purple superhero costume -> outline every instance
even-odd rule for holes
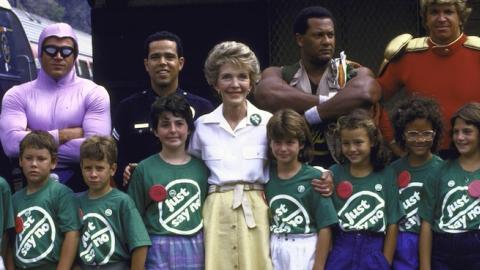
[[[36,80],[13,87],[7,91],[3,99],[0,120],[0,138],[6,155],[12,158],[19,157],[19,143],[30,130],[47,130],[59,144],[59,130],[66,128],[81,127],[85,137],[71,140],[59,145],[58,162],[57,166],[60,170],[68,168],[74,164],[78,167],[80,146],[84,139],[95,134],[102,135],[109,135],[111,131],[110,102],[108,93],[104,87],[100,86],[89,80],[77,77],[74,66],[70,71],[57,81],[50,77],[42,68]],[[42,54],[42,45],[45,39],[52,36],[62,38],[67,37],[72,38],[78,45],[76,36],[69,24],[57,23],[46,27],[42,32],[39,39],[38,54],[40,58]],[[61,182],[69,181],[60,177]]]

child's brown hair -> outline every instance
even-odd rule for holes
[[[40,130],[36,130],[31,132],[24,137],[20,143],[20,151],[19,153],[20,159],[27,148],[42,149],[47,149],[50,154],[52,161],[56,161],[58,153],[58,146],[54,139],[52,135],[45,131]]]
[[[366,131],[372,146],[370,154],[370,160],[373,167],[374,171],[380,171],[389,163],[390,154],[385,145],[382,134],[375,124],[369,113],[363,109],[357,109],[345,116],[340,117],[337,121],[334,131],[337,138],[336,142],[341,144],[341,131],[345,129],[350,130],[360,128],[364,128]],[[340,152],[337,157],[340,162],[342,163],[346,161],[346,157]]]
[[[117,163],[117,156],[118,152],[116,144],[113,138],[106,136],[100,136],[96,135],[86,139],[80,146],[80,164],[85,159],[89,159],[99,161],[105,160],[111,165]]]
[[[276,112],[270,119],[267,125],[267,137],[269,145],[272,140],[291,139],[298,139],[300,145],[303,145],[303,149],[300,150],[298,158],[299,162],[310,162],[313,156],[313,151],[311,135],[309,128],[303,117],[292,109],[284,109]],[[269,149],[269,158],[274,159],[273,155]]]

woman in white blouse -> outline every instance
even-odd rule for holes
[[[263,196],[263,185],[268,181],[266,124],[271,116],[268,112],[260,110],[250,103],[246,98],[259,78],[260,70],[258,60],[249,47],[242,43],[230,41],[218,44],[211,50],[205,63],[205,75],[208,82],[221,96],[222,104],[212,112],[199,118],[196,122],[196,128],[189,145],[190,153],[202,159],[211,171],[208,181],[210,185],[209,192],[203,208],[205,244],[206,269],[273,269],[269,253],[269,232],[268,207]]]

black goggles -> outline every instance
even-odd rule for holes
[[[60,47],[52,45],[45,45],[47,46],[43,46],[42,51],[48,55],[52,57],[54,57],[60,52],[61,57],[64,58],[68,57],[74,53],[74,48],[69,46],[64,46]]]

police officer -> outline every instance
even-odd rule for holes
[[[213,110],[213,106],[208,100],[187,92],[179,88],[178,83],[179,72],[183,69],[184,62],[182,42],[178,36],[168,31],[162,31],[154,33],[147,37],[144,44],[145,51],[144,66],[150,78],[151,88],[132,95],[121,101],[117,109],[113,124],[113,137],[117,140],[119,153],[119,169],[120,174],[127,165],[133,162],[137,162],[159,151],[160,143],[150,130],[150,107],[157,97],[175,94],[184,96],[190,105],[195,119],[200,116]],[[122,176],[117,174],[117,183],[120,183]]]

